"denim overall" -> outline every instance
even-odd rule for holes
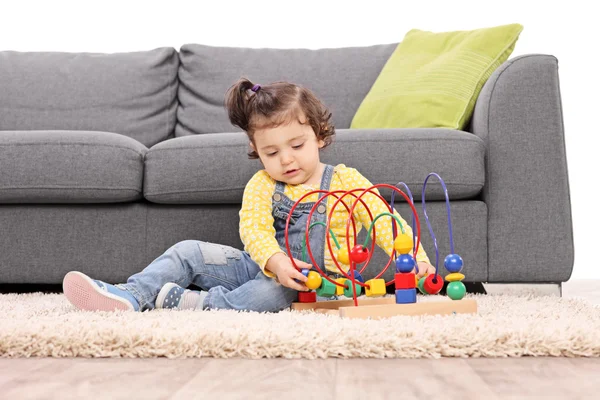
[[[142,311],[154,308],[157,295],[164,284],[173,282],[185,288],[193,284],[208,292],[203,305],[203,309],[230,309],[263,312],[275,312],[289,307],[293,301],[297,301],[297,291],[283,286],[263,273],[257,263],[252,260],[247,252],[223,245],[193,240],[187,240],[175,244],[156,259],[142,271],[128,278],[127,283],[118,286],[130,292],[138,301]],[[308,216],[315,202],[299,204],[294,210],[288,230],[288,236],[292,257],[310,263],[310,259],[303,260],[302,248]],[[272,197],[275,236],[282,251],[287,252],[285,242],[285,229],[286,221],[294,202],[284,194],[285,183],[277,182]],[[310,246],[313,256],[321,268],[324,269],[325,227],[321,225],[315,225],[310,232]],[[322,201],[313,214],[311,224],[318,221],[326,223],[327,215],[326,201]],[[320,190],[329,190],[334,166],[326,165],[321,182]]]
[[[306,255],[306,259],[304,259],[302,249],[305,238],[306,221],[315,202],[299,203],[293,212],[288,229],[288,235],[290,248],[292,256],[296,259],[301,260],[310,264],[311,262],[307,248]],[[275,236],[282,250],[287,253],[285,241],[285,227],[288,216],[295,202],[284,195],[285,184],[281,182],[277,182],[273,196],[272,195],[273,207],[274,226],[276,232]],[[310,249],[317,264],[324,269],[325,227],[319,224],[313,226],[310,230]],[[327,203],[324,199],[319,205],[312,216],[311,225],[316,222],[321,222],[326,223],[327,217]],[[326,165],[321,182],[320,190],[329,190],[330,185],[333,172],[333,166]],[[318,197],[324,196],[320,193]]]

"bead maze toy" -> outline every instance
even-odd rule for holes
[[[286,221],[285,236],[287,254],[291,254],[288,238],[288,228],[293,211],[303,199],[315,193],[323,194],[313,206],[307,220],[303,245],[303,257],[306,262],[308,257],[314,268],[301,270],[290,255],[293,265],[307,277],[306,285],[311,291],[298,293],[298,301],[292,304],[292,310],[309,310],[351,318],[371,318],[375,319],[401,315],[477,313],[477,302],[472,299],[463,299],[467,291],[462,281],[466,277],[462,274],[463,260],[454,250],[448,192],[443,179],[436,173],[431,172],[425,179],[422,190],[422,201],[423,211],[436,251],[435,273],[418,279],[414,271],[417,265],[416,258],[421,240],[420,222],[415,208],[411,191],[403,181],[395,185],[379,184],[366,188],[333,191],[315,190],[304,195],[294,204]],[[448,283],[445,294],[452,300],[417,302],[417,288],[423,295],[439,295],[445,280],[438,272],[439,255],[437,241],[427,215],[425,193],[427,182],[432,175],[438,178],[445,192],[451,253],[445,257],[444,266],[449,273],[445,278]],[[370,262],[376,241],[375,221],[386,216],[391,218],[394,248],[386,265],[374,278],[365,282],[362,276]],[[312,228],[318,224],[325,225],[327,248],[341,278],[333,279],[325,273],[316,262],[310,247],[309,235]],[[331,217],[340,203],[346,208],[349,216],[346,223],[346,246],[342,249],[330,227]],[[404,197],[412,211],[412,238],[394,212],[394,198],[397,193]],[[371,221],[364,244],[358,244],[354,212],[359,203],[365,208]],[[311,224],[313,214],[321,202],[331,196],[336,197],[325,223],[318,221]],[[382,200],[389,212],[381,213],[374,218],[363,198],[368,192]],[[396,272],[393,279],[388,282],[380,278],[391,264],[395,260]],[[373,190],[385,187],[392,190],[390,205],[379,193]],[[353,300],[339,300],[317,301],[317,296],[328,298],[343,295]],[[395,297],[384,297],[387,293],[386,287],[395,284]],[[352,196],[354,200],[351,205],[342,200],[347,196]],[[358,299],[364,287],[366,298]],[[397,186],[403,186],[408,194],[403,193]],[[335,251],[331,244],[332,238],[336,247]],[[363,264],[361,270],[357,269],[357,264]],[[401,229],[397,233],[396,223]],[[350,236],[350,225],[354,235]]]

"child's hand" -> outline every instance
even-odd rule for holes
[[[309,291],[305,284],[307,277],[303,275],[300,271],[295,268],[288,256],[283,253],[277,253],[270,258],[266,264],[266,268],[275,274],[279,283],[286,287],[300,291]],[[296,259],[293,260],[300,269],[311,269],[312,265]]]
[[[417,264],[418,272],[416,272],[418,278],[432,274],[435,274],[435,267],[426,262],[418,262]],[[415,272],[414,268],[412,272]]]

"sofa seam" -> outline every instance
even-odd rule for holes
[[[519,58],[515,60],[514,59],[507,63],[506,67],[498,74],[498,76],[494,82],[490,92],[490,97],[488,101],[488,110],[487,121],[486,125],[488,138],[488,144],[487,148],[488,152],[488,165],[492,165],[491,158],[492,153],[491,149],[490,118],[491,112],[490,113],[492,100],[495,92],[496,86],[502,76],[515,62],[520,60],[530,58],[537,57],[540,55],[528,55]],[[488,264],[487,277],[487,281],[489,281],[490,271],[490,229],[489,224],[490,220],[489,215],[489,206],[488,204],[487,237]],[[488,191],[491,192],[492,183],[491,176],[490,168],[486,168],[486,180],[488,183]]]
[[[166,138],[170,137],[171,133],[169,129],[170,114],[169,101],[172,97],[172,93],[174,85],[173,83],[174,79],[168,79],[171,77],[168,75],[167,77],[169,88],[167,92],[166,111],[167,109],[166,115],[166,119],[165,130]],[[177,61],[174,67],[175,78],[177,78],[177,72],[179,65],[179,60],[178,56],[175,51],[175,55],[177,56]],[[175,99],[177,104],[175,111],[176,114],[178,103],[178,99]]]
[[[84,190],[104,190],[108,191],[117,190],[131,190],[139,193],[143,192],[136,188],[126,187],[109,187],[111,188],[103,187],[88,187],[66,186],[7,186],[5,187],[0,187],[0,191],[13,190],[26,190],[30,189],[41,190],[69,189]]]
[[[212,189],[198,190],[183,190],[163,192],[150,192],[146,191],[144,195],[163,195],[168,194],[187,193],[185,194],[194,193],[221,192],[226,191],[241,190],[245,188],[245,186],[239,186],[241,187],[230,188],[223,190],[217,190],[216,188]],[[473,186],[472,187],[480,186],[484,185],[484,182],[480,183],[453,183],[445,181],[447,185]],[[407,183],[407,185],[419,185],[423,183]]]
[[[149,258],[148,255],[149,251],[148,234],[149,227],[148,229],[148,216],[150,207],[148,206],[143,208],[145,208],[145,225],[144,244],[145,248],[144,255],[145,259],[144,259],[143,263],[146,263]],[[143,199],[146,199],[142,189],[141,195]]]
[[[561,129],[563,140],[563,150],[565,157],[565,168],[567,191],[567,198],[569,210],[570,228],[571,240],[570,242],[572,250],[571,265],[571,271],[568,280],[572,277],[575,259],[575,252],[574,243],[575,237],[573,225],[573,220],[572,203],[569,176],[569,170],[567,157],[566,144],[567,139],[565,135],[564,112],[562,105],[562,95],[560,81],[558,59],[553,56],[553,63],[556,73],[556,86],[560,111]]]
[[[120,149],[133,152],[138,155],[144,156],[145,153],[139,152],[137,150],[122,146],[117,146],[102,144],[78,143],[67,143],[45,142],[36,142],[34,143],[0,143],[0,147],[25,146],[64,146],[73,145],[93,147],[103,147]]]
[[[150,149],[148,153],[179,150],[195,150],[207,148],[228,148],[239,147],[243,145],[206,145],[208,146],[197,147],[183,147],[160,149]],[[366,142],[371,143],[384,143],[395,142],[398,140],[372,140],[367,139],[363,140],[359,140],[345,141],[344,144],[351,143],[362,143]],[[456,139],[436,138],[419,138],[417,139],[409,139],[412,141],[445,141],[456,142]],[[465,140],[470,142],[479,144],[480,139],[473,134],[474,138],[466,138],[460,140]]]
[[[171,86],[171,82],[169,80],[169,72],[168,68],[165,68],[166,72],[165,71],[166,77],[167,87],[166,94],[165,111],[166,109],[165,116],[165,138],[169,137],[168,127],[169,115],[169,99]]]
[[[491,160],[492,151],[491,150],[490,119],[491,111],[491,105],[497,84],[500,79],[506,70],[512,65],[514,61],[511,61],[498,75],[494,82],[490,92],[490,97],[488,102],[486,130],[487,136],[488,166],[492,165]],[[487,271],[486,282],[489,281],[491,264],[490,266],[490,262],[491,259],[490,254],[490,208],[487,203],[488,215],[486,226],[487,233],[486,237],[487,257]],[[491,186],[492,182],[490,178],[491,174],[489,166],[486,170],[486,181],[488,185],[488,192],[491,193]]]

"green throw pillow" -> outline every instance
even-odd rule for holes
[[[392,54],[353,118],[351,128],[396,128],[419,127],[442,127],[462,130],[470,118],[477,98],[485,82],[497,67],[508,59],[523,28],[519,23],[502,26],[466,31],[435,33],[415,29],[408,32],[405,37]]]

